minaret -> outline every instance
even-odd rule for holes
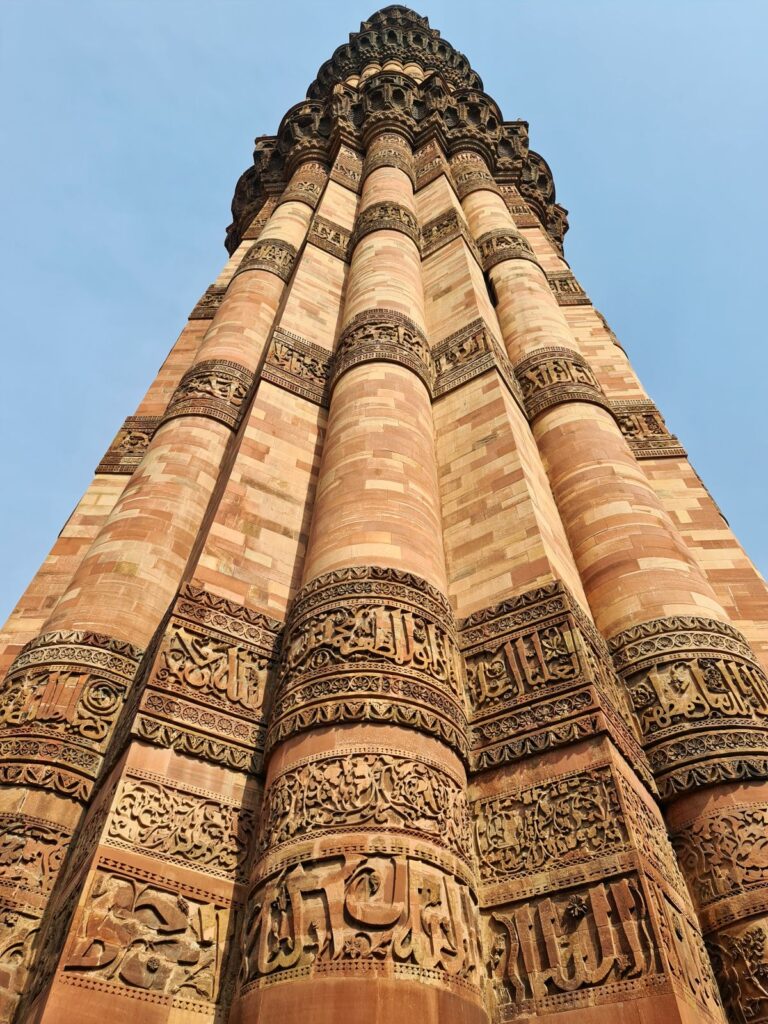
[[[484,1024],[551,1019],[559,1024],[745,1024],[768,1019],[768,591],[562,254],[567,220],[545,160],[529,148],[527,123],[506,121],[466,59],[413,11],[396,5],[377,12],[339,47],[273,137],[263,137],[236,188],[224,270],[201,298],[141,404],[110,445],[85,495],[6,625],[0,645],[0,1020],[41,1023],[122,1021],[287,1024]]]

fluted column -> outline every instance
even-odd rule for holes
[[[744,638],[733,627],[708,581],[667,515],[616,423],[597,381],[576,342],[529,245],[515,227],[483,160],[467,151],[452,162],[463,205],[497,301],[497,312],[507,350],[522,388],[532,427],[590,604],[629,693],[675,840],[691,894],[701,918],[730,1020],[750,1019],[748,989],[758,984],[759,965],[743,951],[749,934],[766,936],[768,901],[756,891],[768,881],[766,869],[732,875],[718,895],[716,909],[710,908],[713,880],[731,855],[727,837],[734,805],[749,807],[745,815],[766,813],[765,784],[748,780],[768,778],[768,681]]]
[[[369,142],[341,333],[335,353],[329,421],[301,589],[287,622],[282,667],[267,743],[270,751],[258,852],[247,909],[236,1020],[272,1022],[302,1018],[304,1024],[408,1020],[486,1020],[480,993],[481,970],[463,756],[466,749],[463,685],[451,611],[447,601],[429,392],[432,369],[426,337],[409,146],[403,137],[385,130]]]
[[[284,203],[279,205],[233,278],[191,366],[182,379],[142,459],[37,638],[25,646],[11,666],[0,690],[0,805],[8,828],[17,835],[36,835],[32,851],[23,843],[0,867],[0,896],[8,895],[15,910],[1,919],[3,945],[17,940],[21,951],[15,977],[7,977],[5,997],[11,1006],[38,945],[40,920],[71,838],[101,772],[117,719],[128,695],[146,647],[175,594],[198,537],[223,464],[255,382],[260,359],[299,246],[303,244],[311,213],[311,200],[295,193],[306,179],[317,183],[317,165],[305,164],[296,169]]]

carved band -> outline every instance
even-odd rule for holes
[[[609,407],[636,458],[640,459],[674,457],[685,457],[686,453],[677,438],[670,433],[661,414],[652,401],[644,399],[635,400],[613,400],[609,402]]]
[[[500,187],[501,194],[514,221],[517,228],[536,227],[542,227],[540,220],[524,200],[516,186],[503,183]]]
[[[279,687],[273,708],[267,743],[268,748],[298,732],[334,723],[369,721],[390,722],[436,735],[462,754],[466,753],[463,673],[450,610],[444,597],[427,583],[414,575],[372,565],[331,572],[312,581],[299,593],[287,624]]]
[[[243,273],[254,270],[263,270],[275,275],[285,282],[290,279],[297,256],[297,249],[292,245],[279,239],[260,239],[246,253],[234,274],[233,279]]]
[[[502,262],[508,260],[523,259],[534,263],[539,266],[538,260],[532,248],[525,238],[513,231],[503,230],[496,230],[485,233],[477,239],[477,247],[480,254],[483,270],[487,272],[493,267]]]
[[[590,300],[572,272],[568,271],[547,272],[548,281],[559,305],[563,306],[590,305]]]
[[[264,741],[263,700],[277,663],[281,623],[187,583],[180,591],[149,671],[132,731],[138,736],[156,745],[169,746],[184,753],[243,771],[256,770],[260,764]]]
[[[649,787],[654,786],[625,694],[617,678],[606,645],[565,587],[559,581],[527,592],[472,615],[460,623],[460,644],[464,658],[471,709],[470,731],[471,765],[477,771],[514,761],[600,733],[608,733]]]
[[[142,656],[141,650],[129,644],[104,635],[83,631],[59,631],[41,635],[24,647],[13,663],[0,689],[0,782],[49,788],[77,799],[87,798],[101,766],[108,741]]]
[[[462,200],[474,191],[485,190],[501,195],[499,187],[488,169],[478,165],[476,160],[463,165],[453,162],[451,167],[454,186],[459,199]]]
[[[214,285],[210,285],[206,290],[190,314],[189,319],[212,319],[221,304],[226,288]]]
[[[700,786],[733,779],[768,778],[768,679],[741,634],[730,626],[712,619],[680,616],[653,620],[618,634],[609,642],[615,664],[627,687],[644,742],[662,797],[671,797]]]
[[[350,243],[351,235],[349,231],[337,224],[323,217],[316,215],[313,219],[308,237],[308,241],[317,247],[346,262],[350,261]]]
[[[383,167],[394,167],[403,172],[409,179],[415,191],[416,185],[413,157],[410,147],[402,137],[395,135],[378,135],[375,148],[367,153],[363,165],[363,182],[375,169]]]
[[[97,467],[96,472],[102,474],[132,474],[143,458],[154,434],[161,421],[160,417],[133,416],[126,419],[106,453]]]
[[[524,409],[522,394],[505,351],[495,338],[485,322],[478,318],[439,343],[432,352],[436,375],[433,390],[434,399],[447,393],[493,368],[497,370],[521,409]]]
[[[423,188],[442,175],[446,177],[449,182],[453,183],[449,165],[441,150],[436,149],[426,152],[422,151],[415,164],[416,182],[416,190]]]
[[[228,360],[205,360],[193,366],[183,377],[172,397],[162,422],[180,416],[202,416],[214,419],[233,429],[237,428],[244,412],[246,400],[254,383],[254,375],[244,367]]]
[[[350,245],[351,251],[355,248],[362,238],[373,232],[380,230],[393,230],[404,234],[411,239],[418,248],[420,247],[420,234],[417,220],[414,214],[405,207],[397,203],[389,201],[375,202],[359,212],[355,225]]]
[[[457,238],[463,238],[478,262],[481,263],[481,257],[464,218],[458,210],[451,208],[425,224],[421,232],[422,246],[422,259],[426,259],[445,245]]]
[[[314,210],[320,201],[327,178],[327,170],[322,164],[306,162],[302,167],[302,179],[292,181],[284,191],[278,200],[277,206],[287,202],[302,202]]]
[[[598,381],[585,359],[573,350],[557,347],[539,349],[516,365],[514,371],[521,388],[529,420],[543,411],[562,402],[575,401],[585,401],[609,408],[607,400]]]
[[[356,151],[346,146],[342,146],[333,164],[330,175],[330,179],[345,188],[357,194],[362,190],[362,159]]]
[[[387,361],[399,363],[414,372],[431,392],[434,370],[430,350],[424,334],[412,320],[396,311],[380,309],[373,309],[364,312],[353,318],[342,332],[333,358],[332,383],[336,383],[342,374],[355,365],[373,361]]]
[[[277,329],[273,335],[262,372],[263,379],[321,406],[327,406],[328,402],[331,367],[331,352],[283,329]]]

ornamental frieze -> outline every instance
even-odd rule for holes
[[[110,637],[85,631],[58,631],[43,634],[25,646],[12,664],[0,689],[0,779],[5,782],[15,781],[51,789],[80,798],[88,792],[99,770],[107,744],[137,670],[142,653],[138,648]]]
[[[499,187],[502,196],[513,219],[517,228],[541,227],[541,222],[522,197],[516,186],[502,183]]]
[[[505,351],[482,319],[478,318],[439,343],[434,349],[432,355],[436,374],[432,397],[438,398],[493,368],[497,370],[512,395],[520,407],[524,408],[522,394]]]
[[[663,796],[669,796],[707,781],[757,777],[768,753],[768,736],[763,734],[768,716],[768,679],[739,631],[714,619],[680,616],[653,620],[618,634],[609,642],[614,661],[626,685],[649,758]]]
[[[499,187],[488,169],[475,160],[464,164],[457,162],[459,158],[454,158],[451,162],[451,169],[454,186],[459,199],[462,200],[474,191],[487,190],[500,195]]]
[[[204,902],[168,888],[100,869],[93,879],[87,899],[81,906],[60,965],[66,984],[98,985],[105,991],[122,989],[142,996],[149,1002],[161,1002],[176,1006],[183,1000],[211,1003],[218,997],[228,931],[228,907],[212,902]]]
[[[42,893],[49,892],[57,875],[72,837],[72,830],[55,822],[16,812],[2,812],[0,816],[0,888],[19,892]]]
[[[590,300],[571,271],[551,271],[547,273],[547,279],[557,301],[560,306],[591,305]]]
[[[768,988],[765,983],[768,976],[768,914],[763,913],[707,937],[707,948],[719,986],[728,1019],[739,1024],[764,1024],[768,1019]]]
[[[425,224],[421,231],[422,249],[422,259],[426,259],[447,244],[457,238],[462,237],[479,263],[480,256],[465,219],[458,210],[451,208]]]
[[[443,175],[452,183],[450,168],[446,157],[439,145],[433,142],[420,150],[415,156],[416,191],[422,188]]]
[[[132,474],[143,458],[154,434],[161,421],[160,417],[134,416],[127,418],[96,469],[96,473],[109,474]]]
[[[329,179],[357,194],[361,193],[362,185],[362,159],[356,151],[346,146],[342,146],[333,164]]]
[[[156,651],[143,690],[133,731],[156,745],[166,745],[188,754],[247,771],[259,763],[264,739],[263,704],[276,671],[281,623],[192,585],[185,585],[179,593]]]
[[[377,361],[387,361],[399,363],[416,373],[431,392],[434,370],[430,348],[422,331],[412,320],[397,311],[381,309],[371,309],[356,316],[345,327],[341,334],[333,358],[331,382],[335,383],[344,372],[353,366],[366,362]]]
[[[227,288],[214,285],[210,285],[195,306],[189,316],[190,320],[207,319],[212,319],[215,315],[221,303]]]
[[[416,189],[416,180],[413,156],[410,146],[402,136],[392,133],[381,132],[376,136],[375,143],[366,155],[363,164],[363,182],[375,170],[382,167],[393,167],[403,172],[409,179],[414,190]]]
[[[338,258],[348,263],[350,259],[350,246],[351,232],[326,218],[316,215],[312,221],[308,237],[308,242]]]
[[[314,210],[320,201],[327,179],[328,173],[323,164],[307,162],[301,166],[301,178],[291,181],[279,199],[277,205],[289,202],[302,202]]]
[[[290,279],[297,256],[297,251],[294,246],[280,239],[267,239],[259,240],[246,252],[235,273],[235,277],[248,271],[259,270],[271,273],[279,277],[282,281],[286,282]]]
[[[144,853],[156,859],[201,871],[215,876],[246,881],[246,863],[249,853],[249,842],[255,827],[253,810],[230,803],[217,794],[187,788],[162,777],[140,772],[129,772],[121,781],[102,841],[110,846]]]
[[[652,401],[644,399],[623,399],[609,401],[609,407],[637,459],[676,457],[685,457],[686,453],[677,438],[670,433],[661,414]]]
[[[279,202],[279,196],[267,196],[257,213],[250,222],[247,228],[243,234],[242,240],[254,241],[258,239],[264,228]]]
[[[331,353],[327,350],[279,327],[272,336],[261,378],[323,407],[328,405],[331,368]]]
[[[528,415],[531,419],[546,409],[566,401],[586,401],[608,408],[608,402],[598,381],[586,360],[575,351],[559,347],[546,347],[538,350],[518,363],[514,368],[515,375],[520,385]]]
[[[254,382],[254,375],[241,365],[227,360],[205,360],[196,364],[185,373],[170,401],[162,422],[178,416],[201,416],[217,420],[234,430],[238,426],[244,410],[246,401]]]
[[[386,967],[389,973],[411,977],[415,967],[446,983],[479,989],[482,973],[482,958],[473,893],[465,883],[431,863],[411,856],[390,856],[371,853],[303,861],[258,885],[249,900],[242,937],[240,982],[245,991],[267,981],[285,981],[312,971],[313,976],[360,975]]]
[[[257,848],[260,854],[274,853],[281,845],[349,831],[378,834],[383,841],[390,836],[408,836],[441,846],[468,864],[472,863],[472,838],[465,784],[442,767],[425,760],[367,748],[350,748],[337,755],[310,759],[284,772],[272,781],[262,804],[260,833]]]
[[[463,734],[465,722],[463,674],[451,615],[444,598],[427,583],[412,575],[378,567],[358,567],[319,576],[298,594],[286,627],[279,686],[272,711],[268,747],[292,733],[335,721],[387,721],[436,734],[464,752]]]
[[[350,244],[350,250],[354,250],[361,239],[373,232],[381,230],[390,230],[402,233],[411,239],[417,247],[420,247],[421,238],[417,219],[413,213],[404,206],[392,201],[380,201],[367,206],[358,213]]]
[[[532,262],[539,266],[538,260],[530,244],[523,236],[511,231],[500,229],[485,233],[477,239],[477,247],[480,254],[482,267],[486,272],[503,261],[521,259]]]
[[[38,915],[22,911],[12,902],[0,901],[0,1019],[12,1021],[19,999],[27,987],[36,944],[40,928],[40,920]]]
[[[648,767],[636,736],[636,728],[625,694],[617,678],[604,642],[563,585],[558,582],[526,592],[470,616],[460,624],[460,644],[464,659],[471,710],[470,738],[472,767],[478,771],[607,731],[646,782],[651,782]]]

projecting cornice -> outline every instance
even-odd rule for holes
[[[301,162],[312,160],[331,163],[341,143],[363,151],[372,137],[382,131],[396,131],[417,147],[434,138],[448,154],[471,149],[481,154],[499,183],[515,184],[558,245],[567,227],[566,212],[555,203],[555,188],[551,172],[545,160],[528,148],[528,124],[523,121],[505,121],[495,101],[478,88],[455,87],[440,73],[434,72],[421,82],[402,72],[380,71],[355,84],[337,83],[326,99],[307,99],[293,106],[282,119],[277,136],[257,139],[253,165],[239,180],[232,205],[233,221],[228,230],[226,244],[233,253],[255,213],[267,196],[281,193],[292,173]]]

